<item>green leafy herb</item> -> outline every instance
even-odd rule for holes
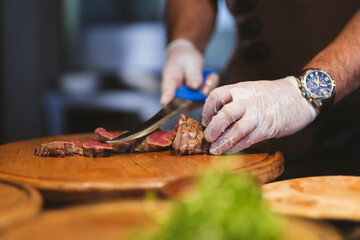
[[[155,234],[150,234],[149,239],[164,240],[225,240],[240,239],[263,240],[279,239],[282,231],[282,225],[280,220],[268,210],[262,199],[260,187],[252,177],[247,175],[237,175],[229,173],[225,171],[219,172],[209,172],[205,173],[188,199],[184,201],[177,201],[172,211],[161,219],[158,230]]]

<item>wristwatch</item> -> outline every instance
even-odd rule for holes
[[[329,74],[323,70],[314,68],[309,68],[311,69],[306,69],[299,75],[297,79],[299,88],[301,91],[303,97],[304,97],[311,103],[322,111],[330,109],[334,102],[336,92],[335,89],[335,82]]]

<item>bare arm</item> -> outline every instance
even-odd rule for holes
[[[336,84],[336,102],[338,102],[353,91],[360,86],[360,9],[351,19],[337,38],[328,46],[310,61],[304,68],[319,68],[328,72],[333,78]]]
[[[176,90],[183,84],[193,89],[199,89],[203,81],[202,72],[204,66],[203,59],[203,53],[207,43],[212,34],[214,28],[217,10],[217,0],[168,0],[166,7],[166,24],[168,37],[167,58],[162,72],[161,97],[160,103],[165,106],[174,98]],[[217,86],[218,78],[213,76],[205,79],[206,83],[204,88],[199,90],[207,96],[211,90]]]
[[[168,37],[169,42],[176,39],[183,38],[190,40],[200,51],[204,51],[207,42],[211,36],[215,23],[217,8],[217,0],[168,0],[166,8],[166,21]]]

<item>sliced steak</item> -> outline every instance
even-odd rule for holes
[[[94,132],[93,139],[95,141],[102,142],[100,143],[105,143],[110,140],[122,134],[118,133],[115,133],[109,132],[105,129],[101,127],[100,128],[96,128]]]
[[[157,130],[145,138],[145,140],[134,150],[137,152],[149,152],[154,151],[163,150],[171,146],[173,140],[176,134],[174,131],[167,131]]]
[[[35,155],[39,156],[48,157],[52,156],[54,157],[75,156],[83,156],[84,154],[83,150],[82,143],[78,141],[54,141],[52,142],[44,143],[35,148]]]
[[[129,153],[133,152],[136,147],[136,140],[132,140],[130,141],[115,143],[109,143],[109,144],[113,149],[115,151],[119,153]]]
[[[84,155],[88,157],[106,157],[111,155],[115,153],[115,152],[111,146],[105,143],[101,143],[97,141],[89,141],[83,144]]]
[[[109,132],[105,129],[101,127],[96,129],[93,136],[93,140],[103,143],[121,135],[122,134],[126,132],[120,133],[115,133]],[[122,142],[118,143],[110,143],[110,145],[113,149],[115,151],[119,153],[133,152],[135,148],[136,142],[135,140],[131,140],[131,141]]]
[[[210,143],[205,140],[204,133],[204,127],[201,123],[183,114],[181,114],[178,124],[177,132],[174,140],[171,146],[174,148],[177,155],[189,154],[207,154],[209,151]]]

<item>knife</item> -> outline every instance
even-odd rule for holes
[[[206,100],[206,96],[198,90],[193,90],[183,85],[177,90],[175,94],[175,98],[165,107],[148,120],[142,124],[135,128],[111,140],[107,141],[107,143],[117,143],[137,139],[145,136],[153,132],[163,125],[172,118],[176,115],[183,109],[187,108],[191,104],[195,102],[202,102]],[[205,83],[206,78],[211,74],[216,72],[210,70],[203,70],[203,83],[199,89],[201,89]]]

